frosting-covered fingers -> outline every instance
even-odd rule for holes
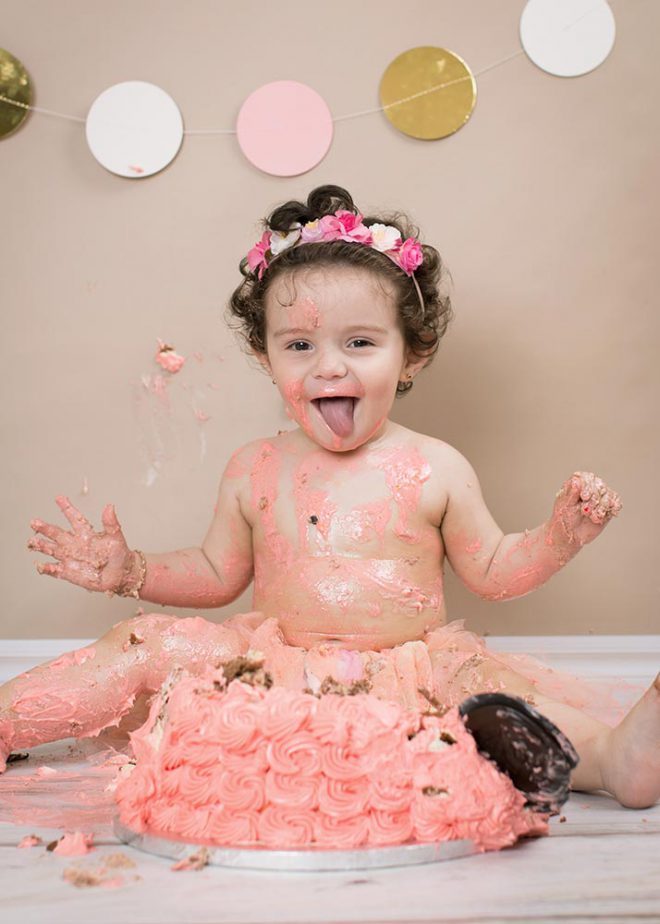
[[[46,563],[38,562],[36,565],[36,569],[39,574],[44,574],[55,577],[62,577],[62,563]]]
[[[113,535],[121,533],[121,527],[119,523],[114,505],[109,504],[104,507],[101,517],[103,526],[107,533]]]
[[[606,489],[595,508],[594,513],[598,518],[599,521],[615,516],[619,513],[622,508],[622,504],[617,493],[610,489]]]
[[[32,537],[27,543],[27,548],[33,551],[37,551],[55,558],[60,559],[64,556],[61,548],[57,543],[47,539],[41,539],[37,537]]]
[[[46,523],[38,519],[34,519],[30,522],[30,526],[33,531],[41,534],[49,539],[55,540],[56,542],[61,541],[62,537],[67,535],[66,531],[60,527]]]
[[[66,496],[57,496],[56,503],[70,524],[74,532],[78,533],[83,532],[93,532],[93,528],[91,524],[84,516],[70,501]]]
[[[595,524],[600,524],[609,518],[617,515],[623,507],[618,494],[607,486],[603,480],[592,473],[578,472],[572,476],[580,481],[580,499],[582,506],[580,511]]]

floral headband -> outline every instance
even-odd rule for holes
[[[404,241],[399,230],[393,226],[377,223],[367,226],[363,224],[363,216],[346,210],[339,210],[332,215],[327,215],[303,225],[296,223],[285,233],[268,229],[248,253],[246,258],[249,269],[261,279],[273,258],[286,250],[299,244],[343,241],[365,245],[385,254],[409,276],[413,282],[423,310],[424,304],[422,295],[414,273],[423,261],[423,252],[420,243],[414,238],[408,238]]]

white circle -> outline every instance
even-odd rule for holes
[[[558,76],[578,76],[593,70],[607,58],[613,46],[615,38],[615,22],[613,14],[606,0],[528,0],[521,17],[520,26],[520,35],[523,48],[533,63],[545,71]]]
[[[150,83],[139,81],[127,81],[110,87],[99,95],[90,108],[86,122],[86,136],[91,152],[101,165],[111,172],[124,177],[141,178],[157,173],[172,161],[180,149],[183,137],[183,120],[177,105],[165,91]]]

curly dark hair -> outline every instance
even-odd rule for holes
[[[251,352],[266,354],[265,300],[269,288],[278,277],[302,268],[341,266],[362,268],[390,284],[393,291],[407,348],[414,357],[431,361],[452,317],[450,297],[440,289],[447,273],[438,251],[430,245],[422,244],[423,262],[414,272],[424,303],[422,307],[412,279],[386,255],[370,247],[342,241],[296,245],[285,250],[274,258],[261,279],[249,268],[246,257],[240,262],[240,270],[245,278],[232,294],[229,304],[229,322],[238,331]],[[324,185],[311,190],[306,203],[289,201],[277,207],[263,223],[266,229],[287,233],[295,223],[305,224],[342,209],[359,214],[351,196],[343,187]],[[380,223],[396,227],[404,240],[409,237],[418,238],[419,231],[404,214],[396,213],[380,216],[364,216],[363,223],[367,226]],[[399,382],[396,393],[403,394],[413,386],[411,381]]]

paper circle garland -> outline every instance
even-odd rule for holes
[[[4,49],[0,49],[0,95],[19,104],[15,105],[11,102],[0,101],[0,137],[4,137],[16,131],[27,117],[32,100],[32,86],[29,75],[20,61]]]
[[[183,120],[177,105],[165,91],[150,83],[139,81],[127,81],[110,87],[98,96],[90,108],[86,122],[86,136],[91,152],[101,165],[114,174],[132,178],[142,178],[157,173],[172,161],[180,149],[183,137]]]
[[[550,74],[567,77],[583,75],[600,65],[609,55],[615,40],[615,20],[611,9],[605,0],[528,0],[521,16],[520,31],[521,42],[526,53],[533,63]]]
[[[312,88],[299,82],[285,80],[268,83],[255,90],[245,101],[240,110],[237,122],[237,136],[239,145],[246,158],[255,166],[266,173],[277,176],[292,176],[301,174],[311,169],[321,161],[329,149],[333,135],[333,126],[331,113],[324,99]]]
[[[470,118],[476,102],[476,82],[466,63],[457,54],[442,48],[427,46],[411,48],[393,60],[384,72],[380,86],[380,98],[386,117],[400,131],[415,138],[428,140],[446,137],[461,128]]]

